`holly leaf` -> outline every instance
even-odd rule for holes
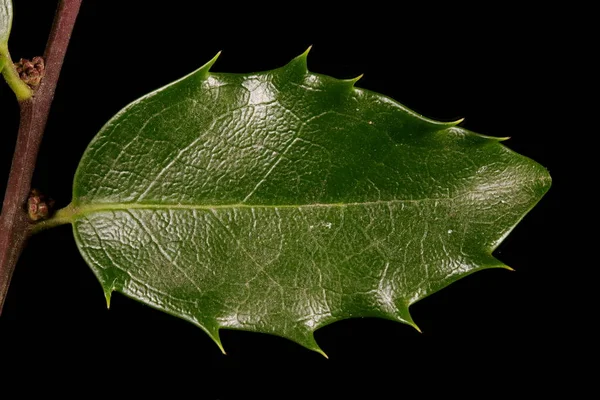
[[[8,46],[7,45],[12,24],[13,11],[12,4],[12,0],[0,0],[0,48],[4,48]]]
[[[85,152],[75,176],[72,204],[57,214],[56,219],[72,223],[78,248],[102,285],[109,304],[113,290],[186,320],[202,328],[222,348],[218,330],[226,328],[268,333],[285,337],[322,354],[313,336],[314,330],[344,318],[374,316],[415,325],[408,311],[411,304],[478,270],[507,267],[491,253],[548,189],[551,181],[546,169],[500,144],[503,139],[479,135],[458,126],[459,121],[448,123],[426,119],[386,96],[354,87],[357,79],[340,80],[307,71],[307,51],[282,68],[260,73],[228,74],[208,72],[217,57],[187,76],[145,96],[123,109],[103,127]]]

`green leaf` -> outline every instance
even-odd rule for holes
[[[12,60],[8,48],[8,41],[12,24],[13,13],[12,0],[0,0],[0,71],[11,89],[12,89],[19,101],[25,101],[32,97],[32,91],[20,78],[15,68],[12,64]]]
[[[218,329],[227,328],[269,333],[285,337],[321,353],[312,335],[317,328],[345,318],[367,316],[386,318],[413,325],[408,306],[477,270],[508,267],[493,257],[491,252],[548,190],[551,180],[545,168],[503,146],[500,139],[479,135],[451,123],[438,122],[422,117],[384,95],[353,87],[357,79],[341,80],[308,72],[306,65],[307,51],[284,67],[267,72],[247,74],[225,74],[208,72],[216,57],[197,71],[130,104],[109,121],[87,148],[75,176],[73,204],[57,214],[60,222],[72,222],[78,247],[102,285],[108,301],[114,290],[202,327],[221,348]]]
[[[13,13],[12,4],[12,0],[0,0],[0,47],[7,47],[7,45],[11,29]]]

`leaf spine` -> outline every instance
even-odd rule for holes
[[[294,71],[302,75],[306,75],[309,71],[308,72],[307,61],[308,54],[313,46],[311,45],[301,54],[290,61],[284,68]]]
[[[111,301],[112,295],[112,293],[114,289],[110,289],[110,290],[104,292],[105,297],[106,301],[106,305],[108,310],[110,310]]]
[[[207,329],[204,329],[207,333],[219,348],[223,355],[227,355],[220,338],[219,331],[217,328],[215,332],[211,332]]]
[[[401,306],[403,307],[398,307],[398,311],[395,315],[395,319],[400,322],[408,325],[412,327],[417,331],[420,333],[422,333],[421,329],[418,326],[414,321],[409,311],[408,306]]]
[[[220,50],[216,55],[196,71],[197,74],[203,79],[207,78],[209,74],[211,68],[215,63],[221,54]]]
[[[355,86],[356,82],[360,80],[364,75],[365,74],[360,74],[360,75],[354,78],[349,79],[345,79],[339,80],[343,85],[349,87],[349,88],[353,88]]]
[[[456,126],[462,123],[465,119],[466,118],[461,118],[457,120],[449,123],[449,125],[454,126]]]

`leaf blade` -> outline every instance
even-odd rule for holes
[[[4,48],[8,46],[7,45],[11,29],[12,23],[13,13],[12,0],[0,0],[0,48]]]
[[[385,96],[354,87],[355,80],[344,81],[308,72],[305,52],[283,68],[262,73],[241,75],[208,73],[216,58],[195,72],[132,103],[106,124],[85,153],[75,178],[73,209],[74,230],[78,247],[100,280],[108,298],[113,289],[201,326],[221,347],[218,332],[221,327],[279,334],[321,353],[312,333],[320,327],[353,316],[378,316],[414,325],[407,308],[414,302],[479,269],[506,267],[490,253],[549,188],[550,179],[544,168],[504,147],[497,139],[481,136],[449,123],[436,122],[421,116]]]

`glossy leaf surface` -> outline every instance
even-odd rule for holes
[[[12,6],[12,0],[0,0],[0,47],[6,47],[7,45],[12,24],[13,11]]]
[[[75,178],[73,204],[61,214],[73,224],[78,248],[100,281],[108,300],[113,290],[200,325],[220,346],[219,329],[230,328],[269,333],[289,338],[313,350],[320,351],[312,335],[317,328],[341,319],[363,316],[383,317],[413,325],[408,306],[474,271],[505,266],[490,254],[549,188],[551,180],[545,168],[501,145],[500,140],[475,134],[452,123],[443,123],[424,118],[385,96],[354,87],[356,80],[339,80],[307,71],[305,52],[283,68],[261,73],[225,74],[208,72],[216,58],[195,72],[128,105],[103,127],[83,156]]]

